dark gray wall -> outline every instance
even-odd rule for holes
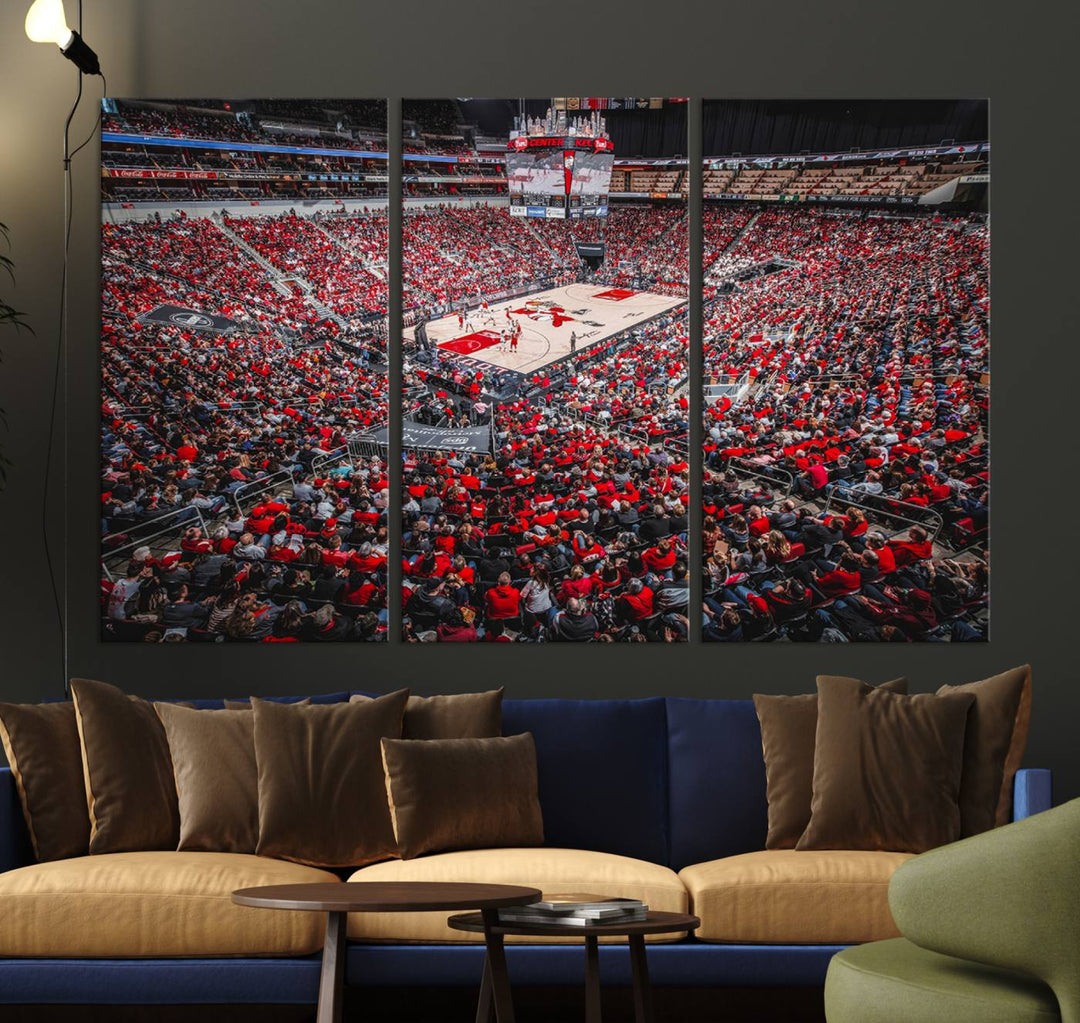
[[[745,697],[754,691],[806,691],[819,671],[851,673],[877,680],[906,672],[919,690],[978,677],[1028,660],[1034,664],[1035,704],[1028,764],[1054,767],[1059,798],[1079,795],[1077,642],[1075,517],[1060,510],[1072,505],[1077,370],[1076,205],[1060,175],[1038,171],[1032,144],[1046,140],[1045,160],[1076,168],[1072,32],[1047,17],[1023,17],[1014,5],[910,2],[901,9],[846,0],[774,0],[767,12],[699,3],[461,2],[367,4],[344,0],[185,0],[86,0],[85,37],[100,53],[114,95],[461,96],[580,94],[764,97],[991,97],[993,183],[993,639],[988,645],[664,647],[377,647],[103,646],[97,640],[97,157],[89,146],[77,163],[68,392],[69,478],[57,466],[49,523],[59,547],[67,502],[70,591],[70,672],[101,677],[143,693],[194,695],[410,685],[426,692],[505,684],[511,696],[637,696],[663,694]],[[21,24],[27,0],[8,0],[0,14],[0,219],[10,223],[20,276],[16,299],[38,330],[36,339],[5,337],[0,397],[12,420],[6,441],[18,463],[0,503],[4,542],[0,558],[0,698],[28,701],[61,691],[61,669],[38,523],[56,318],[62,213],[59,129],[74,89],[73,70],[53,49],[26,41]],[[92,103],[86,105],[75,136],[89,132]]]

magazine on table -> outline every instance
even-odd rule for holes
[[[585,926],[624,922],[645,919],[649,907],[640,900],[580,893],[558,893],[544,896],[540,901],[523,906],[511,907],[500,910],[500,920],[511,923],[549,924],[563,926]]]

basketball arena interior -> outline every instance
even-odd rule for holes
[[[222,101],[128,102],[107,100],[102,123],[102,635],[105,640],[137,642],[213,642],[379,641],[387,635],[388,482],[386,449],[370,439],[387,419],[387,189],[386,104],[381,101]]]
[[[411,642],[681,642],[700,633],[706,641],[972,641],[988,637],[988,138],[985,103],[889,104],[844,113],[825,103],[705,102],[703,192],[704,350],[689,332],[688,104],[680,99],[403,100],[401,519],[390,517],[388,309],[390,290],[386,105],[379,101],[107,101],[102,124],[102,638],[130,642],[381,642],[392,632]],[[691,506],[691,419],[703,423],[704,509]],[[401,619],[388,617],[390,534],[401,525]],[[692,527],[702,514],[700,567],[691,568]],[[691,394],[691,363],[700,358],[705,389]],[[691,575],[701,572],[704,602],[691,605]]]
[[[706,641],[979,641],[988,639],[989,427],[989,149],[986,102],[725,102],[705,103],[705,149],[718,155],[704,167],[704,637]]]
[[[686,103],[675,100],[597,102],[593,109],[551,99],[406,102],[406,128],[471,153],[478,162],[476,179],[448,188],[424,170],[407,169],[403,275],[406,328],[404,351],[406,437],[403,506],[404,609],[406,638],[456,642],[680,642],[689,632],[688,283]]]

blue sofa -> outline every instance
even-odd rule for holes
[[[679,870],[687,866],[764,849],[767,826],[766,782],[759,727],[752,701],[655,699],[615,701],[509,700],[504,703],[504,733],[533,732],[536,742],[546,846],[616,854]],[[313,1003],[317,998],[320,958],[317,954],[286,958],[86,959],[0,958],[0,1004],[82,1004]],[[829,960],[843,944],[773,944],[708,942],[691,938],[650,946],[650,972],[656,986],[814,986],[823,984]],[[484,951],[480,945],[350,943],[346,983],[358,986],[478,986]],[[562,986],[580,983],[582,963],[580,946],[517,943],[506,948],[514,984]],[[0,770],[0,873],[31,863],[33,859],[11,771]],[[1021,770],[1015,780],[1014,818],[1026,817],[1051,806],[1049,771]],[[601,946],[601,973],[607,984],[630,984],[630,967],[625,945]],[[211,708],[222,704],[208,699],[196,705]],[[322,699],[348,698],[345,692]]]

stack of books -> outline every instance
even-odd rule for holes
[[[646,919],[648,906],[639,900],[578,893],[545,895],[541,901],[521,906],[499,909],[499,921],[509,924],[544,924],[556,926],[587,926],[616,924]]]

